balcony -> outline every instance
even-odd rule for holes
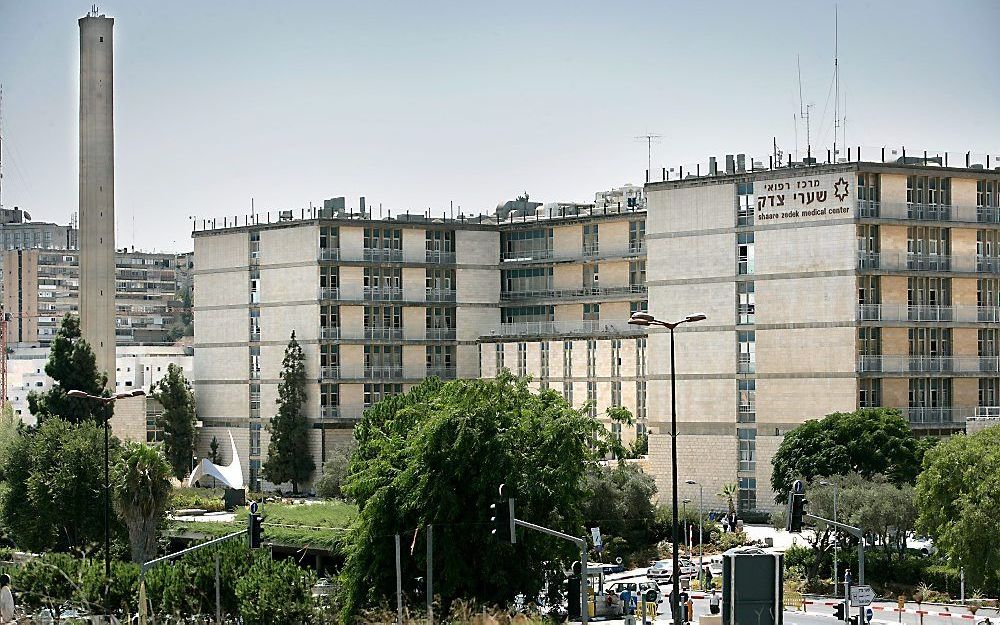
[[[340,406],[322,406],[320,414],[322,419],[336,419],[340,418]]]
[[[426,328],[426,338],[429,340],[456,340],[456,328]]]
[[[755,373],[755,359],[752,354],[742,353],[738,354],[737,367],[737,373]]]
[[[402,339],[403,333],[403,329],[400,327],[388,327],[374,326],[370,327],[366,326],[364,329],[364,338],[368,340],[397,340]]]
[[[318,294],[318,298],[322,301],[334,301],[340,299],[340,291],[339,287],[320,287]]]
[[[977,223],[1000,224],[1000,207],[990,206],[977,206]]]
[[[340,327],[321,327],[320,330],[320,340],[335,340],[340,338],[341,331]]]
[[[977,272],[994,273],[1000,273],[1000,257],[977,256]]]
[[[451,380],[456,379],[457,375],[456,367],[452,366],[428,366],[426,372],[426,377],[436,377],[442,380]]]
[[[753,422],[755,415],[755,402],[751,401],[750,402],[746,402],[738,404],[738,422]]]
[[[860,355],[857,361],[857,373],[904,374],[984,374],[995,375],[1000,374],[1000,356],[925,356],[892,355]]]
[[[952,210],[951,205],[909,203],[907,206],[907,218],[919,220],[946,221],[951,220]]]
[[[259,342],[261,338],[260,328],[251,328],[249,335],[249,342]]]
[[[587,258],[593,258],[599,256],[600,250],[599,243],[591,243],[589,244],[584,244],[583,249],[583,256]]]
[[[906,407],[900,409],[912,428],[916,429],[927,428],[963,429],[967,419],[975,414],[977,408],[973,407]]]
[[[363,251],[363,260],[366,262],[402,262],[403,258],[403,254],[402,249],[376,248],[365,248]]]
[[[545,321],[510,323],[502,324],[485,336],[514,337],[558,336],[571,335],[595,335],[599,334],[614,335],[643,335],[647,332],[642,327],[629,325],[626,320],[582,320],[578,321]]]
[[[645,284],[639,285],[618,286],[610,287],[585,287],[574,289],[552,289],[528,291],[509,291],[501,294],[502,301],[508,301],[526,299],[545,299],[605,297],[621,296],[625,297],[635,294],[645,295],[647,291]]]
[[[902,304],[860,304],[857,309],[857,321],[922,322],[994,323],[1000,322],[1000,307],[988,306],[910,306]]]
[[[249,375],[249,379],[254,380],[259,380],[261,377],[261,373],[259,369],[257,370],[250,370]]]
[[[403,377],[403,369],[402,365],[384,365],[382,366],[366,366],[364,370],[364,377],[367,379],[398,379]]]
[[[456,302],[456,291],[453,289],[442,289],[428,288],[425,292],[426,301],[431,302]]]
[[[858,213],[860,217],[867,218],[876,218],[880,216],[880,202],[876,200],[858,200]]]
[[[327,366],[321,367],[320,374],[321,379],[326,380],[336,380],[341,378],[341,368],[335,365],[333,366]]]
[[[457,262],[456,253],[453,251],[431,250],[425,250],[425,260],[427,263],[446,264],[454,264]]]
[[[364,287],[364,291],[363,296],[365,300],[382,301],[398,301],[402,300],[402,287]]]
[[[340,248],[320,248],[318,255],[318,260],[323,261],[335,261],[340,260]]]
[[[626,247],[594,246],[589,246],[578,252],[561,253],[556,254],[552,248],[544,247],[503,251],[502,262],[556,261],[574,261],[606,259],[641,256],[646,253],[646,243],[643,239],[630,241]]]

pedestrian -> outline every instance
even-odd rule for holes
[[[728,515],[723,516],[721,523],[723,532],[723,533],[727,533],[729,530],[729,519]]]
[[[626,615],[632,614],[632,596],[630,591],[627,586],[623,588],[620,594],[620,598],[623,612]]]
[[[706,567],[705,570],[705,588],[709,589],[713,589],[713,576],[710,568]]]
[[[686,607],[687,621],[689,623],[693,622],[694,610],[694,606],[693,599],[689,597],[687,601]]]
[[[720,613],[720,603],[721,599],[714,587],[709,598],[710,613],[713,615]]]
[[[10,577],[6,574],[0,574],[0,624],[7,623],[14,623],[14,618],[15,606],[13,596],[10,587]]]

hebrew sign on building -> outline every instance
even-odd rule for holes
[[[854,218],[856,205],[854,185],[854,177],[849,173],[835,173],[831,174],[809,175],[786,179],[755,181],[756,202],[755,223],[760,224],[814,220]]]

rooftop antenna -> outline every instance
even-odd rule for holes
[[[835,90],[835,105],[834,128],[833,158],[833,162],[837,163],[837,135],[839,128],[839,34],[838,5],[835,3],[835,70],[834,74]]]
[[[645,140],[647,143],[647,171],[651,171],[651,146],[654,141],[663,137],[657,134],[647,133],[647,134],[635,137],[636,140]]]
[[[3,129],[2,123],[3,115],[2,108],[3,110],[3,91],[2,84],[0,84],[0,209],[2,209],[2,180],[3,176],[2,165],[2,151]]]
[[[806,123],[807,141],[807,149],[811,144],[810,111],[810,109],[815,105],[811,104],[803,105],[801,71],[800,57],[797,55],[798,78],[800,109],[800,117],[804,118]],[[798,148],[798,144],[796,139],[796,151]]]

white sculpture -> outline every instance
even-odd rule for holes
[[[228,466],[218,466],[206,458],[197,465],[187,480],[187,484],[190,488],[199,480],[207,476],[214,478],[229,488],[236,489],[242,489],[245,485],[242,471],[242,467],[232,433],[228,431],[232,450],[232,460]]]

